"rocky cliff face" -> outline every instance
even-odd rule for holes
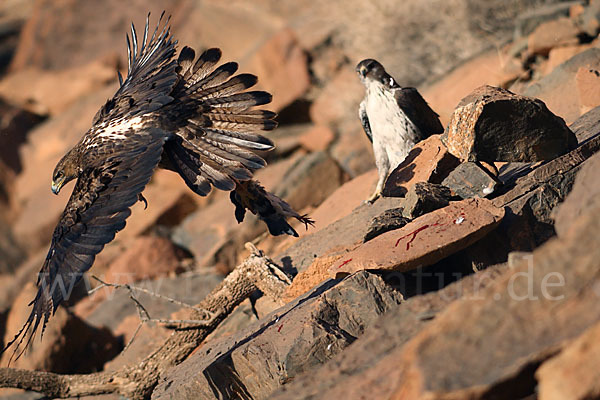
[[[225,59],[239,61],[242,71],[258,74],[260,88],[272,92],[280,126],[269,135],[278,148],[264,156],[270,165],[256,174],[265,187],[317,221],[315,227],[294,226],[300,238],[263,236],[266,227],[252,216],[238,225],[227,193],[213,193],[207,198],[196,197],[174,173],[158,171],[144,192],[149,208],[136,204],[124,230],[98,256],[91,273],[110,283],[130,283],[190,304],[197,304],[249,253],[243,244],[252,241],[294,279],[276,300],[257,291],[233,311],[191,356],[161,374],[148,397],[276,399],[320,398],[475,399],[600,399],[598,346],[600,287],[600,226],[599,183],[595,172],[600,166],[600,2],[596,1],[329,1],[214,1],[130,2],[125,10],[120,2],[36,1],[11,0],[0,4],[0,124],[0,329],[4,343],[12,338],[26,317],[35,279],[47,251],[51,233],[69,196],[50,193],[50,175],[57,161],[88,128],[95,112],[117,88],[116,70],[127,66],[124,36],[130,22],[141,25],[148,10],[156,17],[166,6],[178,43],[198,48],[222,47]],[[51,321],[43,339],[12,366],[64,373],[112,372],[153,352],[173,331],[162,324],[146,324],[139,330],[138,310],[125,289],[102,289],[89,296],[85,292],[99,283],[88,277]],[[353,69],[357,62],[366,57],[378,59],[402,86],[415,85],[442,119],[446,132],[419,143],[387,180],[383,199],[364,205],[377,180],[372,151],[358,120],[358,104],[365,92]],[[153,318],[180,319],[179,306],[144,294],[137,298]],[[35,393],[4,393],[30,399]]]

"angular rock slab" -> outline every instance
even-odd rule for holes
[[[441,135],[433,135],[416,144],[406,157],[404,161],[395,168],[386,180],[383,191],[383,196],[390,197],[401,197],[405,196],[411,186],[418,182],[423,182],[440,183],[460,162],[449,151],[441,140]]]
[[[600,231],[600,208],[578,218],[567,237],[554,239],[535,251],[531,260],[513,268],[504,268],[500,276],[485,279],[489,284],[474,284],[469,278],[487,274],[488,270],[467,277],[457,283],[461,299],[451,303],[440,312],[430,307],[434,315],[419,307],[422,319],[430,318],[426,326],[411,333],[406,330],[417,324],[409,315],[401,314],[414,303],[442,294],[442,299],[454,299],[451,293],[435,293],[413,297],[382,318],[349,348],[323,367],[285,386],[273,399],[397,399],[434,400],[465,399],[475,400],[536,398],[536,368],[585,332],[599,323],[600,276],[598,266],[600,251],[597,241]],[[388,324],[390,317],[397,321],[395,329],[390,329]],[[544,378],[540,369],[540,395]],[[561,367],[572,372],[565,360]],[[578,370],[577,375],[597,372]],[[550,400],[554,398],[539,396],[540,400]],[[430,298],[423,305],[431,304],[434,300]],[[597,332],[592,341],[597,345]],[[308,383],[316,376],[316,384]],[[596,364],[598,357],[589,360]],[[586,368],[587,363],[576,366]]]
[[[398,207],[401,203],[400,199],[394,198],[381,198],[373,204],[363,204],[353,210],[351,214],[347,215],[312,234],[302,237],[281,254],[277,255],[278,264],[294,273],[305,271],[317,257],[320,257],[348,249],[353,249],[360,244],[369,228],[369,224],[372,219],[389,209]]]
[[[600,398],[600,340],[600,323],[597,323],[566,347],[557,356],[544,363],[536,372],[536,377],[539,383],[539,400],[583,400]]]
[[[27,140],[27,134],[33,127],[42,122],[45,117],[32,112],[25,108],[17,107],[6,101],[0,96],[0,164],[4,168],[8,168],[14,172],[19,173],[22,167],[19,151],[19,147]]]
[[[310,88],[310,75],[308,70],[307,55],[299,44],[295,34],[290,28],[284,28],[269,38],[253,56],[248,64],[248,71],[263,78],[258,82],[258,88],[273,93],[273,101],[270,105],[273,110],[278,112],[303,95]]]
[[[557,210],[554,215],[556,233],[560,236],[564,235],[578,216],[584,213],[589,209],[600,204],[600,182],[598,179],[598,172],[600,169],[600,153],[597,153],[585,161],[576,176],[574,185],[571,191],[563,203],[557,206]]]
[[[390,382],[387,375],[377,374],[378,369],[383,365],[396,362],[399,352],[403,345],[417,335],[430,324],[435,323],[437,315],[457,300],[472,298],[492,286],[497,278],[506,270],[506,266],[499,265],[468,276],[439,290],[424,295],[411,297],[376,321],[353,345],[322,366],[314,369],[283,386],[271,398],[272,400],[323,399],[390,399]]]
[[[11,367],[33,370],[50,371],[60,373],[84,373],[100,370],[104,363],[117,355],[122,348],[121,340],[104,327],[98,328],[89,324],[77,316],[67,311],[66,307],[60,306],[56,311],[46,327],[42,341],[37,337],[31,341],[29,349],[18,359],[12,359]],[[30,313],[29,303],[35,296],[38,288],[31,282],[24,286],[22,290],[16,298],[7,317],[4,335],[4,343],[8,343],[22,327]],[[6,367],[13,354],[15,344],[1,355],[1,365]]]
[[[318,230],[325,228],[331,224],[351,214],[356,208],[361,206],[366,198],[372,193],[375,188],[378,177],[377,169],[373,169],[368,172],[361,175],[345,183],[323,201],[310,215],[315,221],[315,228]],[[299,232],[301,238],[305,232]]]
[[[581,116],[582,106],[577,83],[577,74],[580,68],[593,69],[597,69],[600,62],[600,48],[592,47],[573,56],[558,66],[549,74],[538,80],[531,83],[523,92],[524,95],[537,98],[543,101],[550,110],[554,113],[565,119],[566,123],[571,123]]]
[[[589,140],[600,133],[600,106],[587,112],[580,117],[576,120],[570,125],[570,129],[574,132],[577,138],[579,145],[581,145],[588,140]]]
[[[558,217],[559,213],[555,212],[556,206],[565,199],[572,189],[577,172],[580,171],[582,163],[600,149],[600,134],[588,139],[576,149],[564,155],[539,166],[526,175],[517,179],[515,186],[506,193],[493,199],[494,206],[505,207],[507,215],[501,227],[512,250],[531,251],[557,233],[564,233],[563,225],[568,225],[568,219],[560,218],[562,223],[557,223],[556,232],[553,217]],[[575,209],[585,204],[574,204]],[[574,196],[579,198],[579,193]]]
[[[582,32],[573,20],[567,17],[563,17],[550,21],[546,22],[538,26],[531,34],[528,38],[528,52],[531,54],[538,54],[547,56],[551,49],[555,47],[579,44],[578,35]]]
[[[404,217],[412,219],[446,206],[449,204],[453,196],[449,188],[442,185],[426,182],[418,182],[411,187],[406,195],[404,203],[403,212]]]
[[[361,270],[390,270],[405,271],[433,264],[449,255],[467,247],[483,237],[500,223],[504,215],[504,209],[493,206],[491,201],[484,199],[469,199],[453,203],[448,206],[424,215],[414,220],[402,228],[385,233],[366,243],[347,254],[329,269],[330,276],[341,276]]]
[[[386,285],[380,277],[362,271],[340,282],[329,281],[302,298],[283,307],[239,333],[206,344],[187,360],[169,371],[153,393],[152,399],[192,398],[197,399],[238,398],[267,399],[271,393],[285,382],[333,357],[354,341],[383,313],[396,307],[402,300],[402,296]]]
[[[582,112],[586,112],[600,105],[600,73],[597,68],[590,68],[580,67],[576,75],[577,92],[578,94],[580,105],[580,109]]]
[[[366,242],[386,232],[398,229],[410,222],[410,219],[403,215],[404,209],[400,207],[399,208],[389,209],[371,220],[369,228],[364,237],[363,242]]]
[[[466,398],[470,399],[523,398],[535,391],[535,381],[533,377],[536,365],[556,353],[559,346],[580,335],[586,329],[600,322],[598,261],[600,254],[596,239],[600,233],[600,209],[580,217],[567,238],[550,242],[536,250],[530,263],[525,263],[501,277],[494,286],[481,297],[455,303],[438,316],[429,326],[406,345],[401,356],[395,354],[396,362],[378,370],[378,374],[386,375],[393,370],[399,373],[389,381],[396,380],[395,398],[432,399]]]
[[[574,134],[567,126],[563,119],[553,114],[541,100],[517,95],[505,89],[485,85],[475,90],[461,101],[452,115],[448,128],[441,138],[450,153],[464,161],[474,161],[478,160],[492,162],[497,161],[520,162],[548,160],[561,155],[576,147],[577,140]]]
[[[441,184],[451,189],[454,193],[462,198],[485,197],[493,193],[497,184],[497,180],[493,179],[490,173],[486,171],[474,162],[465,162],[460,165],[451,172]]]

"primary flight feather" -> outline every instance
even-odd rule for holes
[[[157,166],[178,172],[190,189],[203,197],[214,187],[231,192],[237,220],[242,221],[247,208],[265,222],[271,234],[298,235],[285,219],[292,216],[306,224],[313,224],[310,219],[297,213],[283,200],[268,192],[252,179],[254,171],[265,166],[265,161],[252,151],[273,149],[273,143],[259,133],[276,128],[275,113],[252,108],[271,102],[271,94],[260,91],[245,91],[257,83],[257,78],[249,74],[234,75],[239,66],[231,61],[216,67],[221,57],[221,51],[215,48],[206,50],[197,59],[193,49],[184,46],[176,59],[176,41],[171,38],[168,19],[161,27],[162,16],[150,36],[148,17],[140,43],[132,23],[131,38],[127,35],[128,69],[126,80],[118,73],[120,86],[115,95],[97,113],[90,128],[81,139],[57,164],[52,177],[52,190],[56,195],[68,181],[77,180],[72,194],[53,234],[50,249],[38,277],[38,292],[32,303],[31,314],[23,327],[5,349],[18,341],[15,353],[26,337],[25,350],[41,324],[42,333],[49,318],[64,299],[65,288],[72,288],[92,265],[95,257],[124,225],[131,212],[130,207],[143,198],[141,194]]]

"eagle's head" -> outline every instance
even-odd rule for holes
[[[70,181],[78,177],[80,171],[78,166],[77,159],[77,151],[71,150],[62,158],[56,166],[53,173],[52,178],[52,182],[51,189],[54,194],[58,194],[63,186]]]
[[[380,83],[388,87],[393,87],[397,86],[393,78],[387,73],[382,65],[377,61],[373,59],[365,59],[358,63],[356,67],[356,71],[364,85],[372,81]]]

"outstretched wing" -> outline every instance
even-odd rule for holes
[[[171,164],[180,174],[191,189],[200,195],[207,195],[213,186],[222,190],[233,190],[236,186],[236,181],[245,181],[251,179],[255,170],[265,166],[265,161],[252,151],[273,149],[273,143],[268,139],[260,135],[261,132],[274,129],[278,124],[273,120],[275,113],[264,110],[253,109],[254,106],[268,104],[271,100],[271,94],[260,91],[245,91],[257,83],[256,76],[249,74],[235,74],[238,67],[237,63],[231,62],[216,66],[221,57],[221,51],[215,48],[206,50],[196,59],[194,50],[188,47],[183,47],[178,58],[178,70],[179,80],[171,93],[175,100],[163,109],[165,113],[165,126],[170,125],[170,130],[177,136],[166,144],[165,151]]]
[[[93,125],[106,125],[109,121],[133,117],[155,111],[173,100],[170,93],[177,80],[176,68],[178,63],[174,58],[176,41],[171,38],[168,18],[159,33],[164,14],[163,12],[151,36],[149,37],[149,13],[146,22],[140,48],[137,35],[133,23],[131,27],[131,42],[127,34],[128,68],[127,78],[124,80],[119,72],[120,87],[113,97],[100,109],[94,118]]]
[[[439,119],[439,115],[431,109],[425,100],[415,88],[409,87],[394,90],[394,95],[398,105],[413,123],[421,129],[423,135],[422,139],[431,135],[436,134],[443,133],[444,129]]]
[[[130,208],[135,202],[149,180],[161,156],[165,132],[155,128],[139,131],[127,141],[117,141],[110,149],[111,153],[102,159],[91,157],[84,171],[77,181],[73,192],[57,226],[54,231],[49,252],[38,276],[38,292],[32,303],[32,310],[24,326],[6,348],[19,341],[12,356],[18,353],[19,347],[26,337],[25,350],[41,324],[43,333],[46,323],[62,301],[68,298],[74,286],[91,266],[95,257],[114,237],[116,232],[124,228],[126,219],[131,213]]]
[[[367,112],[366,111],[366,105],[365,101],[360,102],[359,111],[359,117],[365,133],[368,138],[371,142],[373,142],[373,138],[371,129]]]

